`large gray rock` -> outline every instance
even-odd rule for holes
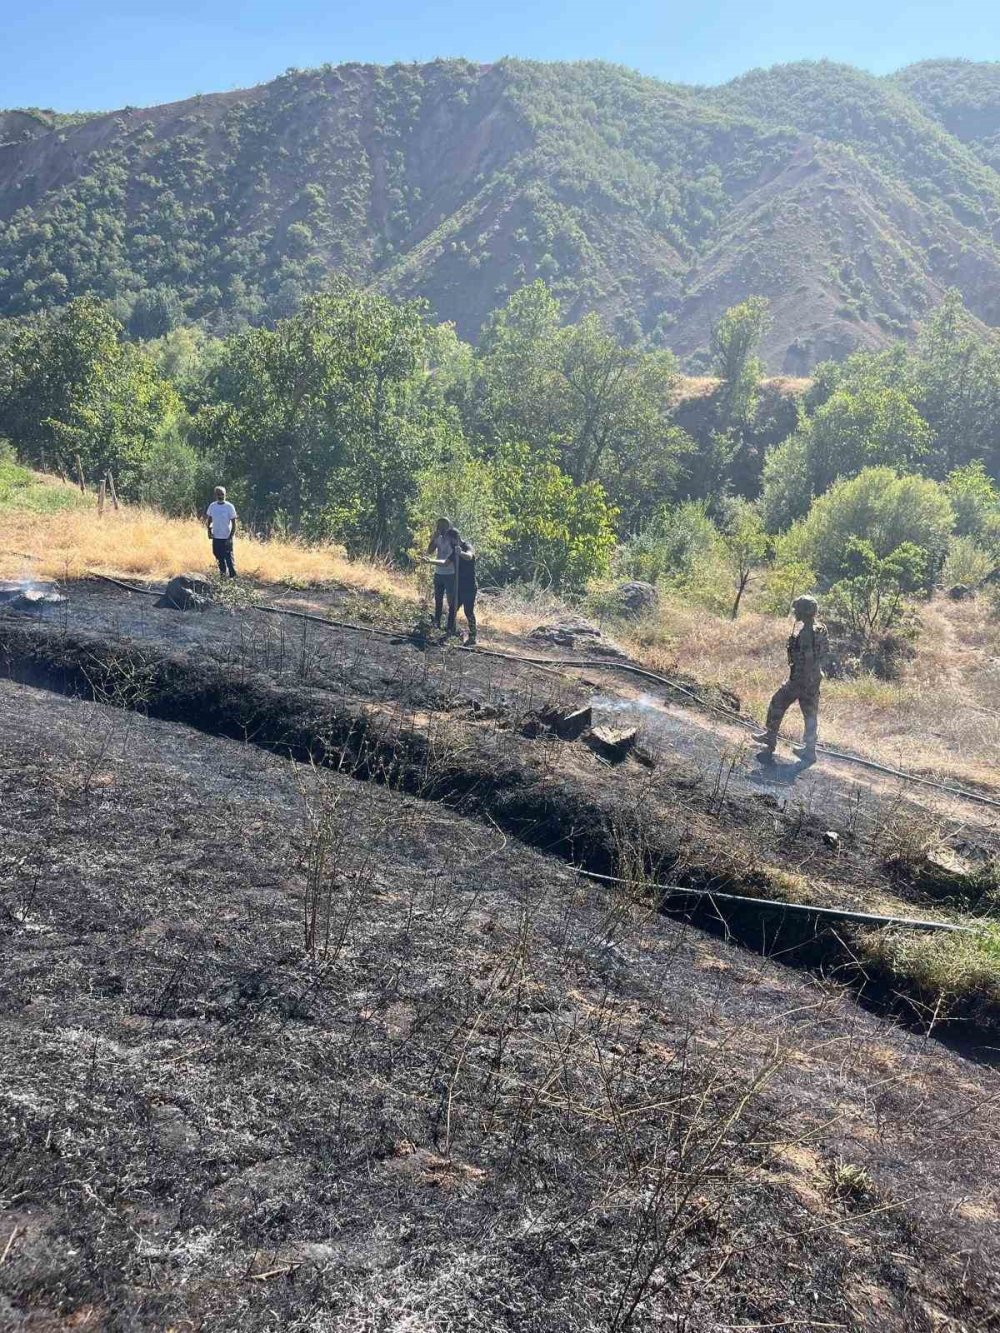
[[[619,613],[629,618],[643,616],[656,609],[659,604],[659,593],[655,586],[647,582],[635,580],[623,583],[614,590],[614,602]]]
[[[533,641],[560,647],[573,648],[576,644],[577,639],[583,639],[589,646],[602,638],[600,628],[585,620],[578,618],[569,618],[555,623],[541,625],[532,630],[528,638]]]
[[[157,607],[184,610],[203,610],[209,605],[211,598],[211,584],[203,575],[188,573],[182,573],[170,579],[164,591],[156,603]]]

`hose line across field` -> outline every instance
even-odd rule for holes
[[[976,928],[946,922],[898,917],[868,913],[846,908],[836,908],[732,894],[707,889],[687,887],[677,885],[647,884],[643,881],[638,881],[644,888],[662,893],[665,898],[672,895],[683,895],[743,905],[758,910],[771,909],[814,916],[823,920],[847,921],[875,927],[910,929],[920,931],[938,931],[967,934],[977,934]],[[573,865],[574,872],[591,879],[611,884],[628,884],[636,882],[623,878],[601,874]]]
[[[621,671],[658,684],[686,696],[703,708],[747,729],[757,729],[762,725],[753,718],[713,702],[677,681],[628,661],[604,658],[575,658],[543,657],[476,646],[459,650],[472,654],[517,662],[550,670],[557,667]],[[817,751],[834,759],[888,775],[908,783],[923,786],[971,802],[1000,810],[1000,799],[896,768],[828,745],[817,744]],[[252,610],[294,618],[348,631],[396,639],[409,633],[402,629],[391,630],[332,619],[324,616],[266,604],[254,604]],[[95,577],[128,591],[150,596],[160,596],[160,590],[143,588],[90,570]]]

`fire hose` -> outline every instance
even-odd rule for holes
[[[751,717],[716,703],[673,679],[627,661],[604,658],[568,658],[542,657],[485,648],[477,646],[458,650],[472,654],[523,663],[547,669],[563,667],[622,671],[653,682],[686,696],[703,708],[747,729],[758,729],[761,724]],[[828,745],[817,744],[817,751],[834,759],[888,775],[909,783],[940,791],[963,800],[1000,809],[1000,799],[896,768]],[[391,639],[397,639],[407,631],[386,629],[337,620],[315,614],[264,604],[256,604],[254,610],[303,620],[329,627]],[[91,571],[95,577],[128,591],[150,596],[160,596],[159,590],[143,588]]]
[[[875,927],[890,928],[903,928],[921,931],[938,931],[976,935],[978,928],[946,922],[881,915],[844,908],[836,908],[732,894],[708,889],[640,882],[643,888],[663,894],[664,898],[673,895],[683,895],[747,906],[756,910],[768,909],[814,916],[822,920],[848,921]],[[628,884],[637,882],[624,878],[601,874],[576,866],[571,866],[575,872],[588,878],[607,883]]]

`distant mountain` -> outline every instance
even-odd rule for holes
[[[926,114],[936,120],[947,132],[969,147],[982,161],[995,170],[1000,170],[1000,62],[982,63],[959,60],[924,61],[900,71],[893,80]]]
[[[486,67],[455,61],[384,68],[354,64],[292,73],[254,89],[96,116],[62,116],[38,110],[0,112],[0,314],[21,313],[92,290],[114,301],[137,335],[150,337],[186,317],[219,329],[284,315],[335,270],[399,296],[423,296],[467,338],[515,288],[542,275],[562,297],[570,315],[598,308],[627,335],[671,344],[695,370],[704,363],[710,327],[722,310],[752,292],[770,297],[775,317],[765,350],[771,369],[801,375],[818,360],[909,334],[949,286],[958,286],[983,325],[1000,325],[1000,65],[930,61],[883,80],[827,62],[754,71],[718,89],[668,85],[600,62],[559,65],[506,60]]]

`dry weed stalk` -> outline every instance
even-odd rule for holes
[[[377,802],[371,800],[363,807],[360,820],[341,788],[327,784],[314,764],[308,786],[300,784],[304,808],[304,843],[302,859],[305,877],[303,900],[303,948],[312,960],[327,964],[337,961],[377,887],[377,850],[387,830],[387,816]]]

